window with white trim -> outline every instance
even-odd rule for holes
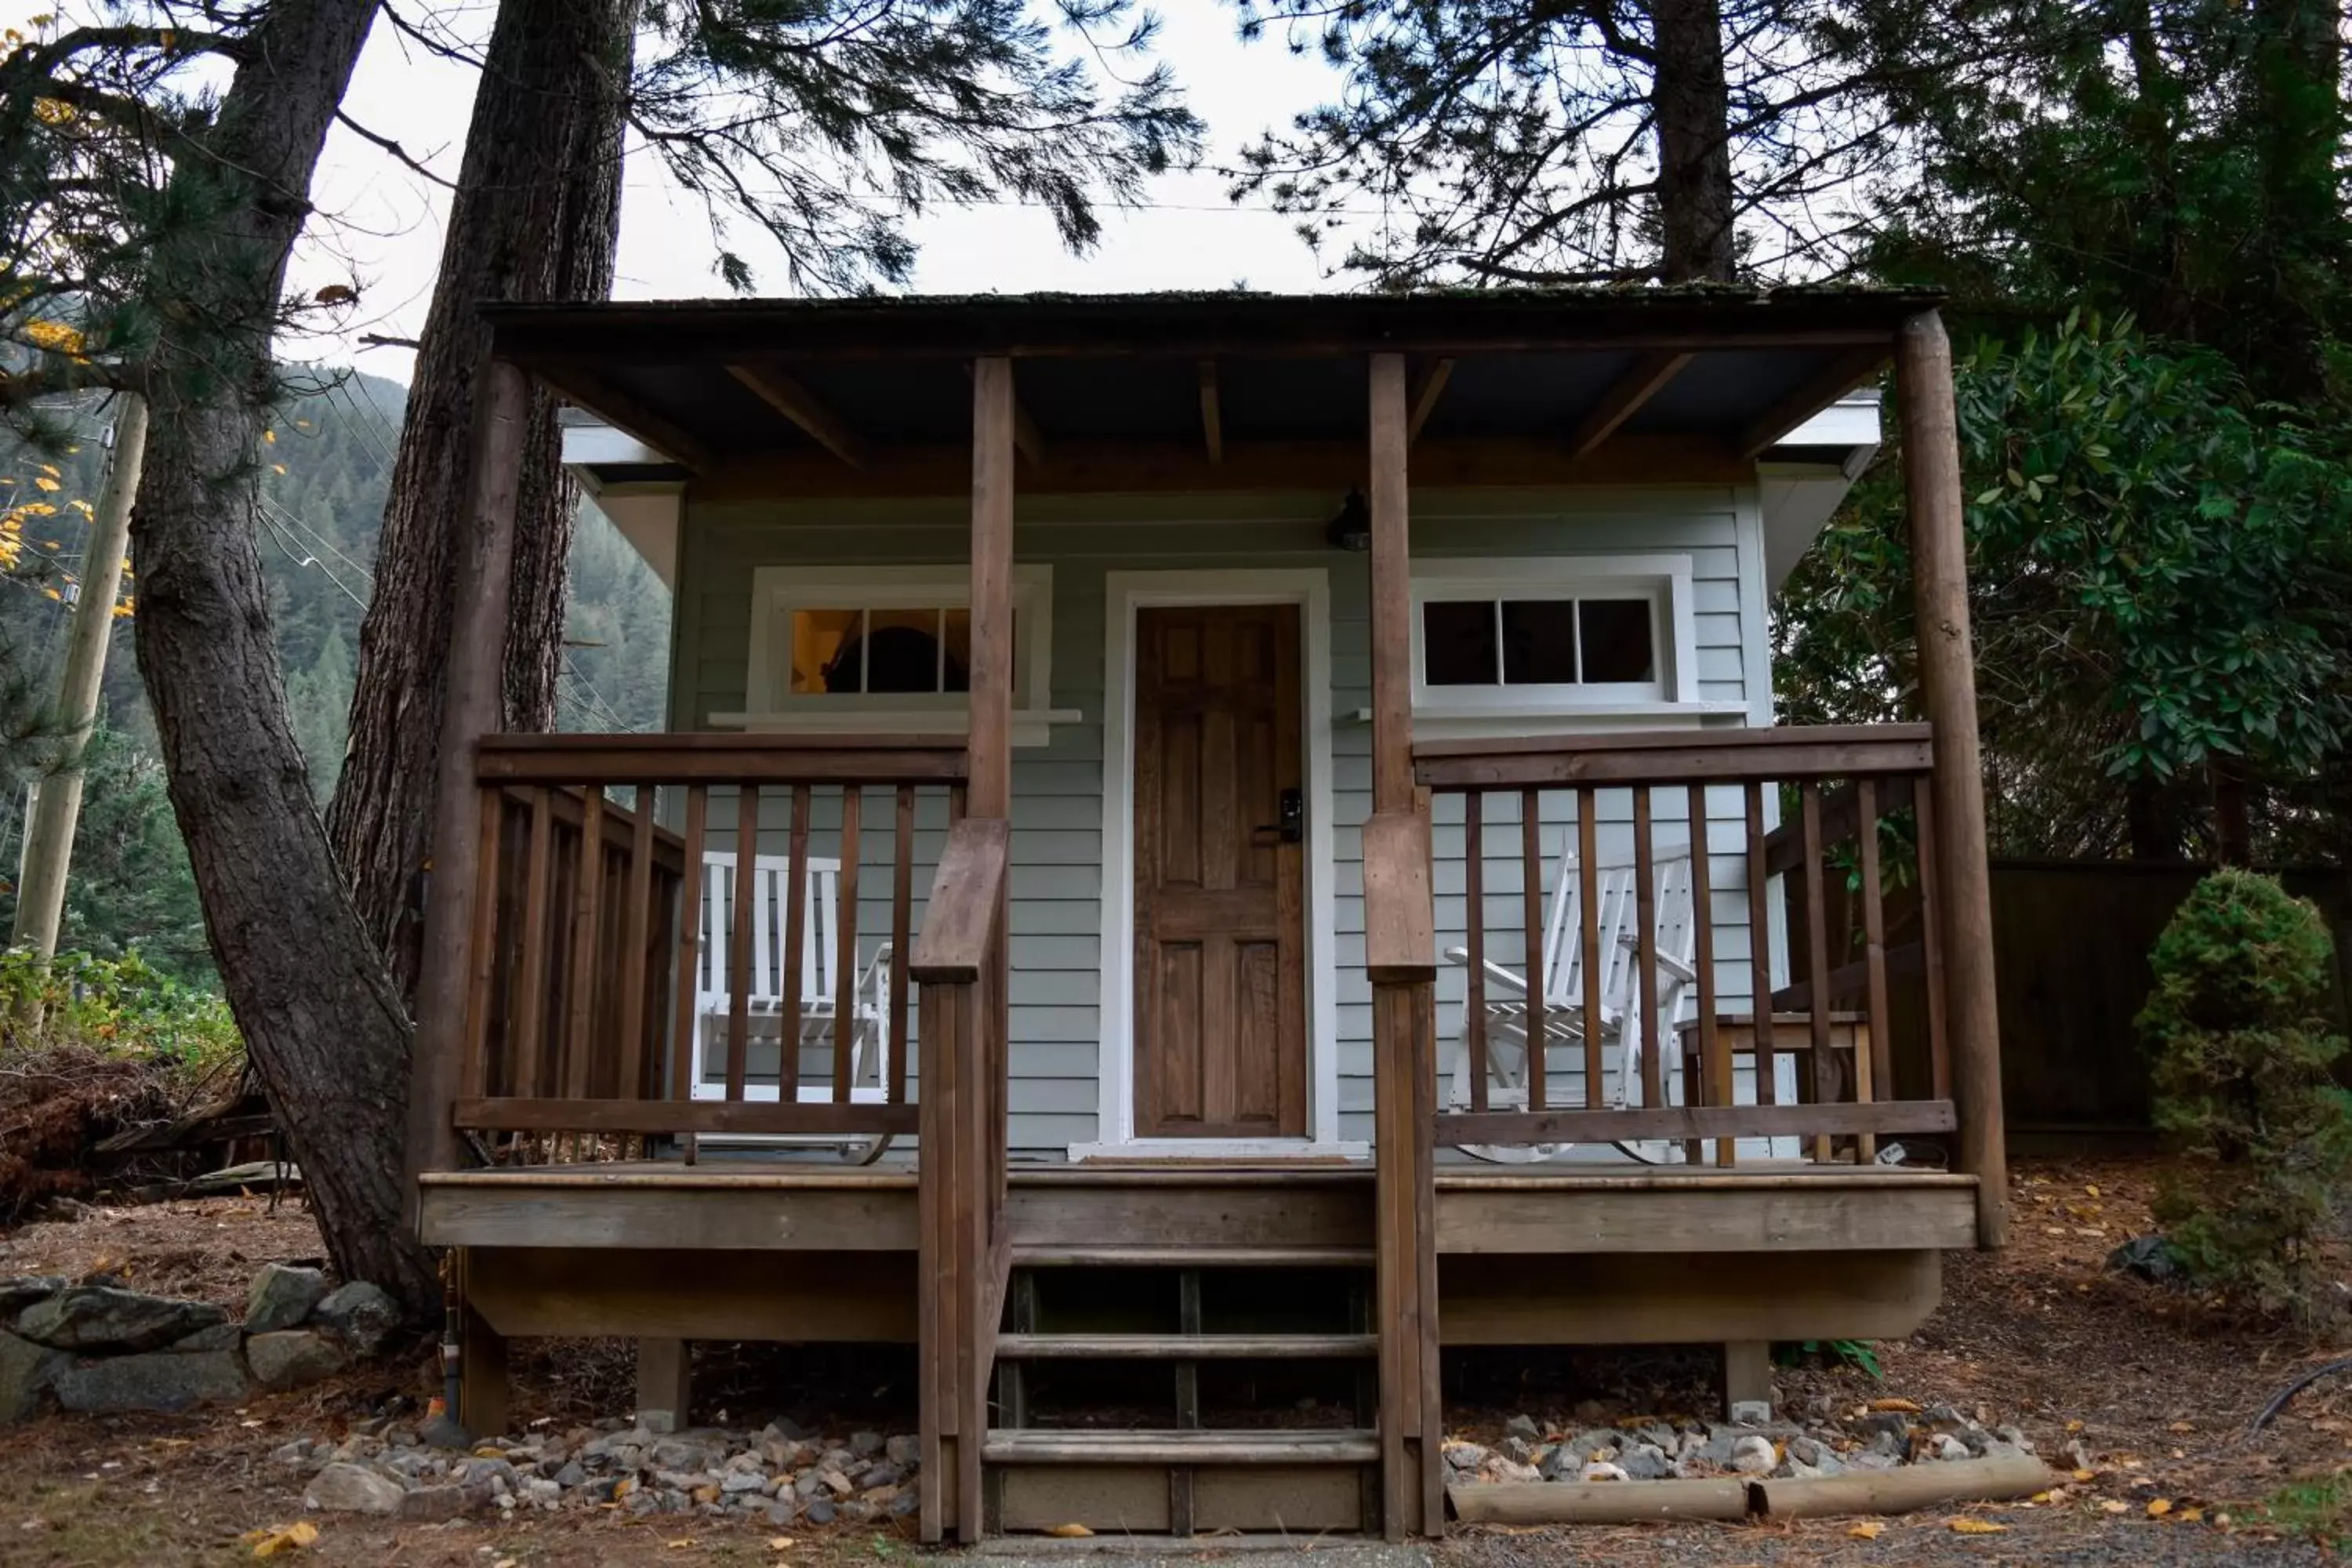
[[[969,689],[971,633],[970,571],[962,566],[771,567],[755,571],[746,720],[799,717],[814,721],[866,715],[932,715],[964,710]],[[1013,628],[1015,711],[1042,714],[1050,708],[1052,567],[1024,564],[1014,569]]]
[[[1415,561],[1411,587],[1415,711],[1431,715],[1559,711],[1601,707],[1669,707],[1696,699],[1687,556]]]

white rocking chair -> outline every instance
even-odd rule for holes
[[[1644,1040],[1637,1014],[1638,900],[1633,857],[1603,858],[1595,865],[1601,1014],[1603,1039],[1616,1046],[1615,1081],[1606,1092],[1606,1106],[1622,1110],[1631,1104],[1644,1050],[1657,1052],[1662,1070],[1671,1060],[1665,1043],[1675,1039],[1687,989],[1698,977],[1693,965],[1695,910],[1691,852],[1687,844],[1661,844],[1654,847],[1654,948],[1656,958],[1658,1039]],[[1549,903],[1541,954],[1544,1049],[1580,1044],[1584,1038],[1581,879],[1579,860],[1564,843]],[[1489,960],[1483,966],[1489,1110],[1528,1110],[1528,985],[1525,976]],[[1471,1108],[1470,1009],[1465,1005],[1444,1109],[1465,1111]],[[1461,1145],[1464,1152],[1496,1163],[1524,1163],[1555,1159],[1571,1144],[1539,1143],[1525,1145]],[[1650,1148],[1619,1147],[1649,1163],[1666,1163],[1677,1146],[1667,1141],[1648,1141]],[[1446,949],[1447,960],[1467,967],[1467,949]]]
[[[833,1060],[836,1007],[839,862],[814,858],[806,859],[797,1037],[782,1039],[791,861],[784,856],[758,855],[754,860],[750,975],[741,978],[748,994],[748,1042],[777,1050],[780,1073],[768,1082],[746,1081],[742,1094],[746,1102],[779,1101],[782,1051]],[[727,1099],[727,1053],[736,978],[730,973],[738,858],[731,851],[708,851],[704,854],[698,945],[692,1097],[699,1101]],[[855,1104],[882,1104],[887,1100],[883,1064],[892,948],[886,941],[858,975],[853,988],[851,1082],[848,1098]],[[870,1163],[888,1146],[889,1135],[703,1134],[699,1143],[766,1148],[830,1148],[855,1163]],[[833,1084],[800,1078],[795,1095],[800,1103],[830,1103],[835,1098]]]

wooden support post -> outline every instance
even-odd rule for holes
[[[1969,604],[1962,495],[1949,343],[1938,314],[1927,310],[1906,319],[1897,339],[1896,370],[1912,556],[1920,683],[1926,717],[1933,728],[1935,765],[1931,784],[1947,1015],[1958,1119],[1957,1165],[1978,1178],[1979,1245],[1997,1248],[2006,1239],[2007,1184],[1998,1011],[1993,960],[1989,866]]]
[[[1370,589],[1373,810],[1378,813],[1412,811],[1414,801],[1411,750],[1412,637],[1409,582],[1408,423],[1405,358],[1400,353],[1377,353],[1370,362]]]
[[[640,1338],[637,1342],[636,1425],[650,1432],[675,1432],[689,1426],[690,1384],[688,1342],[673,1338]]]
[[[1762,1341],[1727,1342],[1724,1346],[1726,1410],[1728,1420],[1739,1425],[1762,1425],[1771,1421],[1773,1395],[1769,1343]]]
[[[439,739],[434,828],[416,998],[405,1151],[405,1206],[412,1227],[416,1223],[420,1172],[455,1168],[460,1149],[452,1119],[466,1050],[479,1047],[463,1037],[468,1011],[469,952],[477,891],[489,897],[495,873],[479,865],[482,816],[475,771],[477,742],[499,724],[508,607],[514,560],[514,521],[530,387],[520,369],[499,361],[485,361],[475,389],[477,416],[468,515],[458,532],[456,609],[447,659],[447,691]]]
[[[459,1300],[458,1409],[450,1415],[476,1438],[488,1439],[504,1435],[508,1426],[509,1385],[506,1341],[475,1310],[470,1299],[469,1279],[472,1255],[459,1248],[455,1257]]]
[[[981,818],[1009,817],[1011,718],[1013,678],[1012,584],[1013,517],[1014,426],[1013,374],[1010,359],[996,357],[977,360],[974,371],[969,763],[967,815]]]

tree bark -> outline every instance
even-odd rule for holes
[[[271,353],[289,249],[307,216],[315,161],[374,16],[374,0],[274,0],[247,43],[215,122],[198,146],[174,150],[173,195],[208,221],[169,230],[151,254],[146,285],[163,331],[147,367],[152,426],[131,531],[142,581],[136,642],[170,784],[229,1002],[312,1199],[330,1256],[341,1273],[384,1285],[420,1312],[438,1298],[433,1262],[400,1226],[409,1026],[401,1000],[348,896],[311,800],[278,666],[255,521],[262,435],[278,388]]]
[[[477,309],[482,301],[604,299],[611,290],[618,232],[625,106],[633,37],[641,0],[503,0],[488,46],[390,487],[371,604],[363,622],[346,763],[326,821],[364,923],[387,957],[402,995],[414,993],[421,945],[420,879],[428,852],[457,571],[456,535],[468,518],[476,377],[489,341]],[[514,731],[554,728],[576,490],[562,470],[554,398],[535,387],[523,437],[515,566],[509,604],[503,726]]]
[[[1735,278],[1734,189],[1728,146],[1728,101],[1718,0],[1651,0],[1654,58],[1652,100],[1658,145],[1658,195],[1662,238],[1661,279],[1664,282],[1730,281]]]

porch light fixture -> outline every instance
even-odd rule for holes
[[[1371,523],[1367,501],[1360,489],[1351,488],[1339,511],[1326,525],[1326,540],[1332,548],[1354,552],[1365,552],[1370,546]]]

